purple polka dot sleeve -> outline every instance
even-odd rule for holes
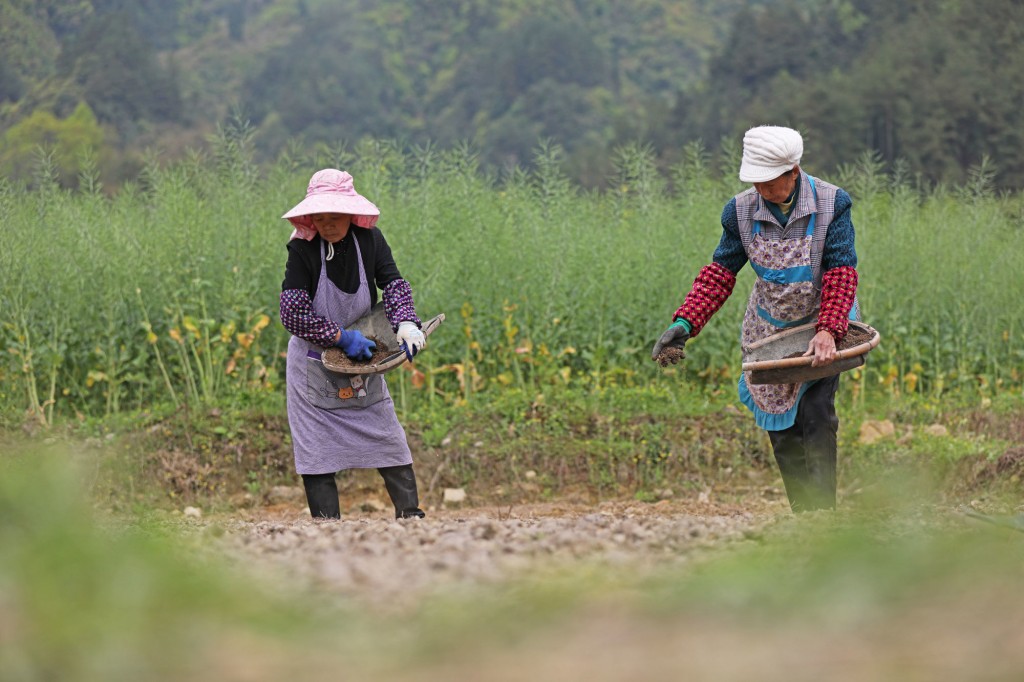
[[[403,321],[412,321],[419,327],[423,326],[415,311],[411,288],[406,280],[400,278],[392,281],[385,286],[382,296],[385,308],[385,313],[393,331],[397,331],[399,324]]]
[[[284,327],[292,334],[309,342],[324,347],[333,346],[336,337],[340,329],[338,325],[326,318],[315,313],[308,292],[303,289],[284,289],[280,297],[280,318]]]

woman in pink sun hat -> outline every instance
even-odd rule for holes
[[[382,232],[376,226],[380,209],[356,192],[350,173],[326,168],[312,175],[305,198],[283,216],[295,227],[287,246],[288,256],[280,301],[280,315],[283,326],[292,334],[288,347],[286,380],[288,413],[297,472],[302,476],[311,514],[314,518],[341,518],[335,473],[352,468],[376,468],[384,480],[398,518],[421,517],[411,453],[382,374],[344,376],[326,370],[319,358],[326,348],[338,347],[351,359],[369,360],[376,345],[356,330],[345,328],[370,311],[381,289],[387,318],[400,341],[404,343],[410,358],[426,345],[409,284],[401,275]],[[340,382],[347,384],[335,392],[320,389]]]

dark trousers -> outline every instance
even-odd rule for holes
[[[424,513],[418,506],[418,495],[415,475],[411,464],[399,466],[377,468],[384,481],[385,486],[395,508],[396,518],[425,517]],[[340,518],[339,498],[337,484],[334,473],[322,474],[302,475],[303,482],[311,515],[315,518]]]
[[[837,433],[839,422],[834,406],[839,374],[819,381],[806,390],[800,401],[794,425],[786,430],[768,432],[792,510],[796,512],[836,508],[836,494]]]

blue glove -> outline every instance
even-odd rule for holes
[[[368,339],[358,330],[346,330],[342,329],[340,333],[340,338],[334,345],[340,348],[350,359],[363,361],[371,359],[376,346],[375,342]]]

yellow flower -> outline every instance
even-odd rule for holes
[[[189,333],[199,337],[199,330],[196,324],[194,319],[190,316],[184,316],[182,319],[182,325]]]

